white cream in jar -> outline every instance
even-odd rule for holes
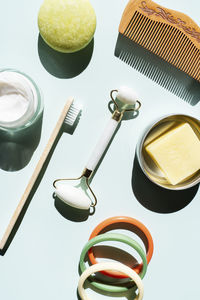
[[[26,77],[22,74],[17,72],[7,70],[0,72],[0,126],[8,128],[17,128],[27,124],[35,114],[37,108],[38,100],[37,93],[35,88],[32,82]]]

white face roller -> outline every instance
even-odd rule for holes
[[[56,193],[57,197],[70,206],[80,209],[87,210],[90,208],[91,201],[89,197],[80,189],[73,186],[64,184],[62,182],[56,189]]]
[[[91,189],[88,181],[99,162],[104,152],[108,146],[111,139],[112,139],[113,135],[125,112],[130,111],[135,112],[139,110],[141,105],[139,101],[135,92],[130,88],[123,86],[116,90],[111,91],[111,98],[115,106],[115,110],[104,131],[92,153],[81,176],[72,180],[78,180],[85,176],[86,183],[95,201],[92,201],[81,189],[65,184],[57,184],[58,181],[71,180],[73,179],[59,179],[55,180],[53,184],[55,188],[55,192],[58,198],[70,206],[80,209],[87,210],[91,207],[95,206],[97,202],[96,196]],[[121,105],[120,109],[116,101],[113,97],[113,92],[117,92],[116,97]]]

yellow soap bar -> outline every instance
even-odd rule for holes
[[[184,123],[179,126],[171,130],[147,145],[145,149],[154,161],[163,172],[166,178],[172,185],[176,185],[192,175],[200,169],[200,142],[197,136],[191,127],[188,123]]]

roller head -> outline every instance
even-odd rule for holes
[[[89,210],[91,204],[91,200],[90,199],[82,190],[72,186],[64,184],[59,184],[56,188],[55,192],[58,198],[68,205],[75,208],[85,210]]]
[[[116,96],[118,100],[119,100],[123,103],[129,105],[133,105],[133,106],[135,105],[138,98],[138,97],[134,90],[128,87],[124,86],[123,86],[118,89],[118,91],[117,96]]]

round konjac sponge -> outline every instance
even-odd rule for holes
[[[96,17],[95,12],[89,0],[44,0],[39,12],[38,17],[38,24],[40,33],[42,37],[49,46],[58,51],[66,53],[71,53],[79,50],[85,47],[92,39],[95,32],[96,26]]]

